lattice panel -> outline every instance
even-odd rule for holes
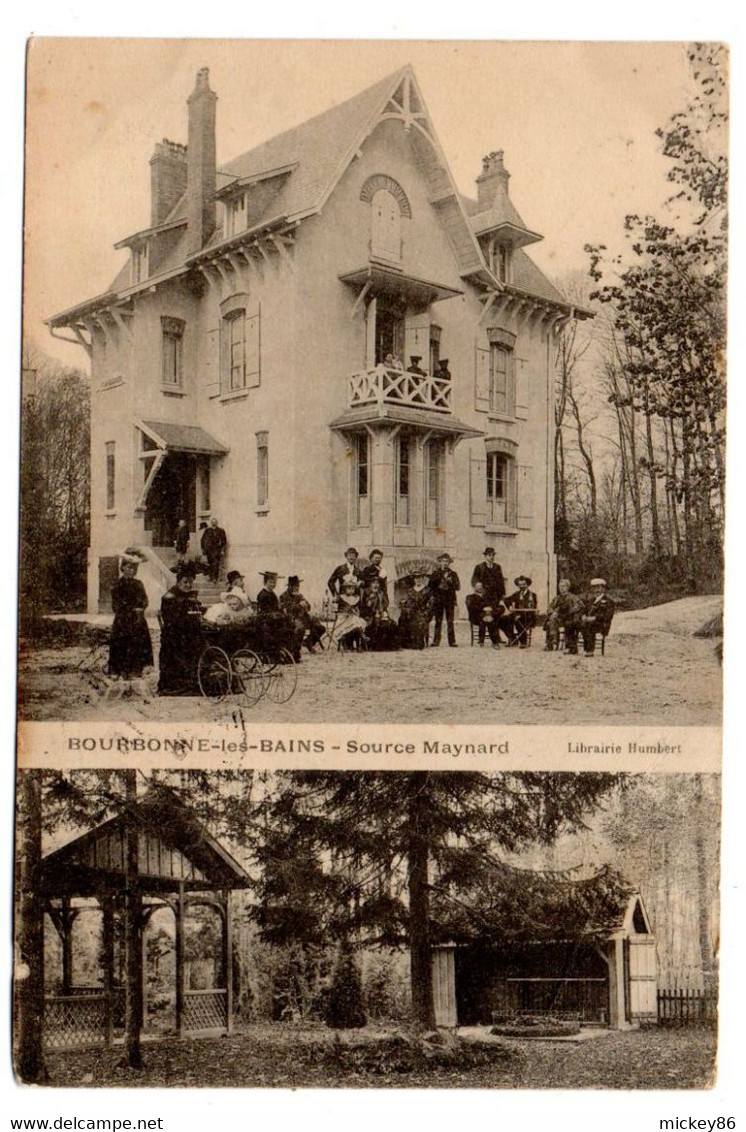
[[[192,1030],[227,1028],[227,992],[223,989],[187,993],[185,1003],[184,1018],[185,1029]]]
[[[55,996],[45,998],[44,1025],[44,1044],[51,1049],[61,1049],[104,1044],[106,1039],[106,995],[87,992],[85,994],[73,996]]]

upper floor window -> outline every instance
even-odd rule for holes
[[[498,279],[504,282],[510,282],[511,270],[511,261],[512,257],[510,248],[502,243],[492,242],[490,249],[490,265],[491,269]]]
[[[268,441],[268,432],[262,430],[256,434],[257,448],[257,508],[266,509],[269,505],[269,464]]]
[[[136,284],[143,281],[148,278],[149,272],[149,248],[147,242],[145,242],[132,247],[132,283]]]
[[[222,322],[221,327],[221,389],[224,394],[237,392],[260,385],[260,308],[256,302],[250,302],[247,294],[232,296],[221,304]]]
[[[498,328],[490,328],[487,333],[490,344],[489,365],[489,411],[500,416],[514,417],[516,401],[515,390],[515,359],[514,352],[515,334]]]
[[[226,234],[228,237],[233,236],[245,230],[247,226],[247,217],[248,213],[247,204],[247,192],[241,192],[227,201],[225,205],[226,219]]]
[[[361,199],[371,204],[371,255],[391,261],[399,262],[402,257],[402,217],[411,218],[411,209],[406,194],[400,185],[392,178],[378,173],[367,180],[361,191]]]
[[[180,389],[183,384],[183,339],[185,323],[181,319],[164,316],[161,318],[162,336],[162,384],[169,388]]]

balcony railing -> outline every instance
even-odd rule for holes
[[[354,374],[349,379],[349,407],[354,408],[375,404],[386,404],[418,408],[441,413],[451,413],[452,383],[451,378],[412,373],[380,364],[373,369]]]

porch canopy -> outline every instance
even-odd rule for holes
[[[166,452],[178,452],[196,455],[221,456],[226,455],[229,449],[200,426],[158,421],[137,421],[137,426],[156,448]]]
[[[355,270],[338,276],[341,281],[357,289],[379,295],[391,295],[405,299],[413,305],[425,308],[434,302],[462,295],[464,291],[442,283],[422,279],[406,274],[394,268],[382,266],[371,262]]]
[[[250,876],[170,789],[158,784],[137,801],[128,802],[126,810],[42,858],[39,895],[60,937],[62,949],[61,994],[45,996],[45,1043],[60,1049],[73,1044],[112,1043],[117,1002],[121,1003],[123,987],[116,985],[115,916],[134,916],[138,938],[138,975],[128,990],[139,997],[139,1017],[144,1018],[143,937],[148,920],[158,909],[171,908],[175,922],[176,1032],[216,1029],[228,1033],[232,1027],[232,928],[230,891],[248,886]],[[187,988],[184,923],[190,906],[205,904],[217,911],[222,927],[222,986],[198,991]],[[92,907],[79,901],[95,901],[103,917],[101,946],[103,986],[73,986],[73,926],[78,916]]]
[[[484,436],[484,432],[449,414],[430,411],[387,401],[382,401],[350,409],[330,422],[330,428],[343,432],[354,432],[377,426],[391,426],[408,427],[418,432],[451,438],[457,440]]]

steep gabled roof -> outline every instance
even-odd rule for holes
[[[346,167],[367,131],[371,121],[406,73],[407,68],[400,68],[357,95],[272,138],[239,157],[219,167],[221,182],[225,176],[241,179],[251,178],[272,170],[295,166],[273,203],[273,213],[285,213],[291,220],[319,209]]]

